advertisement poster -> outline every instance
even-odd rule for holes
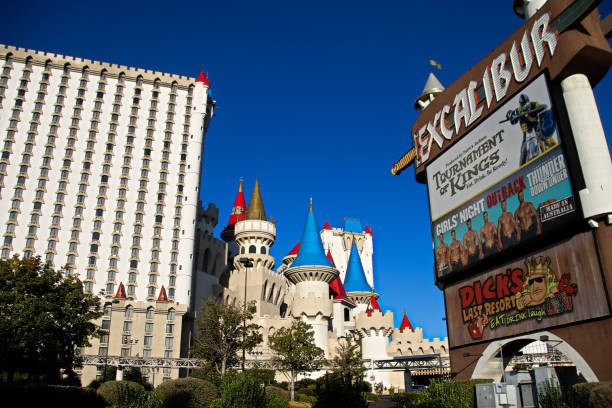
[[[451,347],[477,341],[493,339],[586,319],[603,316],[609,314],[605,293],[602,284],[601,275],[593,240],[591,234],[583,233],[551,249],[540,251],[499,268],[493,270],[475,279],[469,279],[446,289],[445,295],[449,325],[449,338],[452,342]]]
[[[439,277],[458,272],[474,265],[485,258],[503,251],[521,242],[531,240],[559,226],[575,213],[576,209],[567,166],[561,147],[545,77],[541,75],[442,155],[427,167],[428,189],[432,221],[432,230],[436,268]]]

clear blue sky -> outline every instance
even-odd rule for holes
[[[217,235],[227,222],[240,177],[244,176],[247,201],[258,173],[267,214],[273,214],[277,224],[277,240],[272,252],[280,265],[281,259],[299,240],[311,195],[319,225],[327,219],[332,226],[340,226],[344,217],[359,218],[374,231],[376,291],[381,293],[381,308],[393,310],[397,326],[405,307],[413,325],[422,326],[427,337],[446,336],[442,294],[433,284],[431,239],[425,186],[415,183],[413,169],[397,177],[390,174],[390,166],[411,147],[410,128],[417,115],[412,106],[430,71],[429,56],[443,65],[443,70],[434,72],[445,86],[451,84],[523,23],[512,11],[512,1],[352,1],[264,2],[223,0],[192,2],[117,2],[13,1],[4,3],[0,39],[2,43],[196,77],[203,63],[208,71],[217,108],[207,136],[204,161],[202,202],[213,202],[221,209]],[[607,135],[612,135],[612,74],[594,88]],[[603,16],[612,12],[611,1],[599,6]]]

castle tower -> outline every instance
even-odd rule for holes
[[[329,357],[328,346],[328,325],[333,313],[332,301],[329,294],[329,285],[339,274],[325,254],[319,233],[319,229],[313,211],[311,201],[297,256],[291,265],[285,272],[286,278],[295,285],[295,295],[293,300],[292,311],[293,317],[301,319],[311,325],[314,331],[315,344],[324,350],[325,358]]]
[[[393,312],[387,311],[384,315],[376,300],[376,296],[372,295],[370,299],[370,310],[359,312],[355,320],[355,332],[359,336],[361,343],[362,358],[365,360],[382,360],[389,359],[387,348],[389,344],[389,337],[394,329]],[[369,371],[370,377],[375,377],[369,379],[373,384],[381,382],[388,388],[391,384],[391,371]]]
[[[270,254],[270,247],[274,244],[276,235],[276,229],[275,224],[267,219],[260,191],[258,180],[256,179],[255,185],[243,220],[236,222],[234,228],[234,235],[239,248],[240,255],[237,257],[241,260],[247,258],[254,264],[254,269],[262,269],[272,270],[275,264],[275,260]],[[237,268],[240,261],[235,260],[234,264]]]

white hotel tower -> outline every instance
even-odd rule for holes
[[[99,323],[109,331],[85,351],[91,354],[134,355],[157,357],[179,357],[181,341],[181,317],[192,306],[194,285],[192,281],[204,140],[215,103],[208,94],[209,82],[202,72],[198,79],[0,45],[0,205],[1,257],[39,255],[57,268],[66,267],[67,273],[77,273],[85,291],[101,294],[105,301],[105,315]],[[166,371],[163,377],[175,377],[177,373]]]

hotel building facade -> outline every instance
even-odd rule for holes
[[[202,72],[197,79],[8,46],[0,45],[0,230],[2,234],[0,257],[38,256],[70,274],[77,274],[85,291],[101,296],[105,313],[98,324],[107,331],[83,352],[87,354],[179,358],[187,340],[183,338],[182,316],[192,309],[196,291],[194,253],[197,249],[201,206],[199,201],[204,140],[215,103],[210,96],[208,80]],[[96,367],[84,366],[82,374],[83,385],[94,378]],[[164,369],[163,377],[178,377],[178,369]]]

